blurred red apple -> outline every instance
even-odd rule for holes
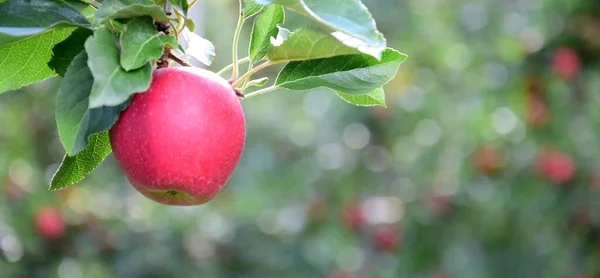
[[[186,67],[184,68],[165,68],[154,71],[151,86],[145,93],[137,94],[133,97],[131,104],[121,115],[118,121],[110,131],[110,137],[115,158],[134,187],[145,196],[157,202],[169,205],[199,205],[211,200],[225,185],[239,161],[243,150],[245,137],[245,121],[242,107],[238,98],[228,82],[213,72],[197,68]]]
[[[46,239],[50,240],[54,240],[62,237],[65,231],[65,224],[62,217],[61,213],[56,209],[52,207],[43,207],[39,209],[35,215],[35,225],[39,234]]]
[[[444,195],[438,189],[434,189],[427,195],[425,200],[425,204],[429,210],[432,214],[441,215],[445,214],[452,210],[453,206],[453,202],[450,196]]]
[[[536,159],[536,167],[539,174],[546,179],[556,184],[563,184],[572,180],[575,176],[576,166],[571,156],[554,149],[543,149],[538,155]]]
[[[373,241],[375,246],[378,251],[383,252],[393,252],[398,249],[401,242],[401,239],[399,231],[393,227],[389,226],[381,226],[376,229],[373,235]]]
[[[556,50],[552,55],[552,67],[556,74],[562,78],[566,80],[571,80],[577,75],[578,75],[581,67],[581,63],[578,54],[572,49],[568,47],[561,47]]]
[[[493,175],[499,172],[504,166],[504,159],[500,149],[496,147],[490,146],[479,146],[475,151],[473,158],[475,166],[480,173],[487,175]]]
[[[362,206],[360,202],[356,202],[346,206],[343,210],[343,221],[346,226],[351,230],[355,232],[360,232],[366,224],[366,220],[363,211]]]

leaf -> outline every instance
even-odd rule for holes
[[[54,29],[76,26],[85,27],[89,27],[90,24],[84,16],[80,14],[78,10],[63,1],[55,0],[42,1],[24,0],[13,0],[0,4],[0,46],[17,42],[32,36],[39,35]]]
[[[248,82],[247,87],[262,87],[266,85],[268,83],[269,79],[268,77],[263,77],[265,78],[262,78],[254,80]]]
[[[291,33],[285,39],[285,35],[280,36],[276,39],[272,39],[271,44],[267,52],[267,56],[270,61],[287,61],[317,59],[342,55],[357,54],[361,52],[354,48],[347,46],[329,34],[324,33],[313,29],[298,29]]]
[[[285,12],[282,6],[274,4],[265,7],[262,12],[254,21],[251,36],[249,50],[249,56],[252,62],[258,61],[264,58],[270,45],[270,39],[277,36],[279,31],[278,25],[283,24],[285,19]]]
[[[117,107],[104,107],[92,109],[88,109],[89,97],[94,81],[92,74],[88,67],[87,62],[87,52],[83,51],[75,57],[69,66],[64,78],[63,78],[59,92],[56,110],[56,119],[59,136],[63,145],[69,156],[73,156],[85,148],[88,143],[88,137],[93,134],[106,131],[115,123],[118,118],[120,113],[128,104],[127,102]]]
[[[53,46],[67,38],[73,30],[73,28],[64,28],[50,31],[40,35],[31,37],[21,41],[0,47],[0,93],[21,88],[26,85],[46,79],[55,75],[55,72],[46,65],[51,58]]]
[[[368,93],[355,95],[338,92],[336,92],[338,96],[347,102],[354,105],[359,106],[379,106],[386,107],[385,98],[385,94],[384,89],[380,87]]]
[[[183,12],[183,14],[187,16],[189,6],[188,1],[189,0],[168,0],[171,5],[172,5],[178,9]]]
[[[402,62],[406,59],[406,55],[392,49],[388,49],[383,52],[381,61],[369,55],[363,54],[348,55],[314,60],[292,62],[288,63],[280,73],[276,82],[276,86],[287,88],[293,90],[307,90],[319,87],[326,87],[345,94],[363,94],[368,93],[388,83],[396,74]]]
[[[84,45],[89,57],[88,64],[94,78],[94,84],[90,95],[89,104],[89,108],[96,108],[104,106],[116,106],[121,104],[128,100],[131,95],[137,92],[144,92],[149,88],[152,74],[152,69],[149,63],[139,69],[127,72],[121,66],[119,60],[119,50],[117,46],[117,38],[104,27],[95,31],[93,36],[88,39]]]
[[[154,18],[155,20],[168,22],[169,20],[168,16],[164,13],[163,8],[156,4],[151,0],[105,0],[100,8],[97,10],[94,21],[94,25],[99,25],[109,19],[114,19],[133,18],[146,15]]]
[[[53,52],[52,59],[48,62],[48,66],[52,69],[59,75],[64,77],[67,68],[75,56],[79,54],[84,48],[84,44],[87,38],[93,33],[91,30],[83,28],[78,28],[65,40],[59,43],[53,47],[52,52]]]
[[[242,14],[244,19],[247,19],[257,14],[263,9],[262,5],[257,4],[255,0],[245,0],[243,1],[243,5]]]
[[[354,38],[354,43],[356,48],[367,54],[380,58],[382,53],[386,48],[386,41],[383,35],[377,29],[376,24],[371,14],[360,0],[332,0],[328,1],[318,0],[255,0],[257,4],[265,5],[273,3],[280,4],[298,13],[311,18],[335,31],[339,31]]]
[[[163,53],[164,45],[167,44],[174,48],[179,47],[176,38],[172,36],[167,36],[157,31],[155,28],[151,17],[144,16],[136,18],[127,23],[125,30],[121,35],[121,44],[120,65],[127,71],[137,69],[147,64],[151,60],[160,58]]]
[[[108,134],[108,131],[90,136],[88,146],[82,151],[73,157],[66,155],[65,156],[59,168],[51,180],[50,190],[53,191],[61,189],[81,181],[85,176],[93,171],[112,151]]]
[[[190,31],[186,27],[180,36],[180,42],[187,57],[191,57],[208,66],[210,66],[215,55],[216,55],[215,48],[212,42]]]

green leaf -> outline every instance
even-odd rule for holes
[[[193,32],[195,30],[196,26],[193,20],[190,19],[186,17],[185,20],[185,25],[189,30]]]
[[[74,26],[89,27],[90,25],[86,18],[76,9],[70,5],[62,1],[56,0],[41,1],[23,0],[13,0],[0,4],[0,46],[17,42],[32,36],[39,35],[54,29]]]
[[[264,58],[271,43],[271,37],[276,37],[279,31],[278,26],[284,23],[285,17],[285,13],[284,8],[280,5],[273,4],[265,7],[262,12],[254,21],[251,36],[249,50],[249,56],[252,62],[258,61]]]
[[[52,59],[48,62],[48,66],[52,69],[59,75],[64,77],[67,68],[71,62],[84,48],[84,44],[87,38],[92,35],[93,32],[91,30],[83,28],[78,28],[65,40],[58,44],[54,46],[52,50],[53,54]]]
[[[247,19],[257,14],[263,9],[262,5],[257,4],[255,0],[244,0],[243,3],[243,10],[242,14],[244,19]]]
[[[259,79],[253,80],[248,82],[247,86],[250,87],[262,87],[266,85],[268,83],[269,79],[268,77],[264,77]]]
[[[89,22],[93,21],[94,16],[96,11],[96,9],[90,5],[81,1],[82,0],[65,0],[66,4],[67,3],[79,11]]]
[[[83,51],[75,57],[69,66],[64,78],[63,78],[59,92],[56,110],[56,120],[60,139],[68,155],[72,156],[78,153],[86,147],[88,143],[88,137],[93,134],[106,131],[115,123],[118,118],[120,113],[128,104],[128,102],[116,107],[104,107],[92,109],[88,109],[89,97],[94,81],[92,74],[88,67],[87,62],[87,52]]]
[[[89,104],[89,108],[96,108],[104,106],[117,106],[128,100],[130,96],[137,92],[144,92],[149,88],[152,74],[152,67],[149,63],[139,69],[127,72],[121,66],[119,60],[120,53],[117,44],[117,37],[109,32],[106,28],[102,28],[95,31],[93,36],[88,39],[84,45],[89,57],[88,64],[94,78],[94,84],[90,95]]]
[[[385,98],[385,94],[384,89],[380,87],[368,93],[355,95],[338,92],[336,92],[338,96],[347,102],[354,105],[359,106],[366,106],[364,107],[373,106],[379,106],[386,107]]]
[[[90,136],[88,146],[82,151],[73,157],[66,155],[65,156],[59,168],[51,180],[50,190],[52,191],[61,189],[81,181],[84,177],[95,169],[112,151],[109,138],[108,131]]]
[[[168,0],[171,5],[172,5],[178,9],[183,12],[183,14],[187,16],[189,6],[188,1],[189,0]]]
[[[94,25],[99,25],[109,19],[114,19],[133,18],[148,15],[159,21],[169,21],[168,16],[164,13],[163,8],[156,4],[151,0],[105,0],[100,8],[97,10],[94,21]]]
[[[311,18],[316,21],[336,31],[339,31],[351,37],[354,46],[358,49],[367,54],[380,58],[382,53],[386,48],[386,41],[383,35],[377,29],[376,24],[372,16],[364,4],[359,0],[332,0],[328,1],[318,0],[255,0],[257,4],[265,5],[273,3],[280,4],[298,13]]]
[[[294,90],[307,90],[319,87],[326,87],[345,94],[363,94],[368,93],[386,84],[396,75],[400,65],[406,59],[406,55],[392,49],[388,49],[383,52],[382,59],[379,60],[369,55],[363,54],[348,55],[314,60],[292,62],[288,63],[280,73],[276,82],[276,86]]]
[[[148,64],[148,60],[159,59],[163,53],[164,45],[167,44],[174,48],[178,48],[179,46],[175,37],[171,36],[167,36],[157,31],[154,26],[153,21],[151,17],[144,16],[136,18],[127,23],[125,30],[121,35],[121,49],[120,62],[122,67],[128,71],[139,68]]]
[[[287,35],[285,32],[276,39],[272,39],[271,44],[267,52],[267,56],[270,61],[292,61],[318,59],[342,55],[357,54],[362,52],[354,48],[347,46],[331,35],[312,29],[299,29]]]
[[[0,47],[0,93],[11,90],[15,90],[26,85],[46,79],[55,75],[54,71],[48,67],[47,63],[51,58],[53,46],[67,38],[73,30],[73,28],[64,28],[50,31],[40,35],[31,37],[21,41]]]

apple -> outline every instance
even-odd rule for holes
[[[56,209],[52,207],[46,206],[39,209],[35,215],[35,225],[39,234],[43,237],[48,240],[54,240],[62,237],[65,231],[65,224],[62,217],[61,213]]]
[[[576,166],[571,156],[563,153],[555,149],[544,149],[537,155],[536,162],[536,167],[539,174],[546,179],[556,184],[564,184],[574,179],[576,170]]]
[[[444,215],[449,212],[454,208],[454,203],[453,199],[449,196],[444,194],[438,189],[433,189],[425,196],[425,204],[430,212],[435,215]]]
[[[342,217],[344,223],[346,227],[355,232],[360,232],[366,224],[366,220],[363,211],[362,206],[360,202],[354,202],[343,209]]]
[[[490,146],[480,146],[475,150],[473,158],[475,166],[480,173],[487,175],[493,175],[499,172],[504,166],[504,159],[500,149],[496,147]]]
[[[578,54],[572,49],[568,47],[559,47],[552,55],[552,65],[553,69],[558,76],[564,79],[569,80],[573,79],[579,72],[581,67],[581,63]]]
[[[132,185],[146,197],[163,204],[181,206],[200,205],[212,199],[224,186],[232,174],[238,163],[244,147],[245,135],[245,120],[240,100],[228,82],[216,74],[206,70],[189,67],[180,68],[163,68],[154,71],[151,84],[147,92],[135,94],[129,107],[122,112],[119,119],[110,130],[110,138],[115,158]]]
[[[377,250],[381,252],[393,252],[397,250],[400,244],[401,240],[399,232],[394,228],[390,226],[384,226],[380,227],[374,232],[373,237],[374,244]]]

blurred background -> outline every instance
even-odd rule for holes
[[[378,278],[399,277],[600,277],[600,108],[600,1],[591,0],[364,0],[391,46],[409,55],[396,78],[387,86],[388,109],[352,107],[324,89],[307,92],[280,91],[243,102],[248,124],[248,135],[244,155],[227,187],[211,202],[200,207],[180,208],[155,204],[138,193],[130,186],[111,156],[82,183],[58,192],[47,192],[49,182],[64,153],[55,127],[54,112],[58,80],[54,79],[0,96],[0,277],[285,277]],[[218,55],[211,69],[217,70],[230,63],[230,50],[238,6],[234,1],[200,0],[194,12],[201,34],[215,43]],[[293,28],[309,22],[289,13],[287,26]],[[274,77],[278,69],[272,69],[264,74]],[[248,27],[241,41],[247,44]]]

